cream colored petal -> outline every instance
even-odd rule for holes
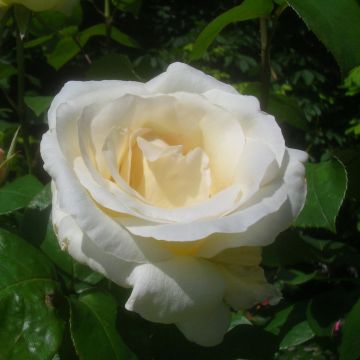
[[[118,161],[116,156],[118,149],[118,138],[119,140],[118,130],[114,129],[106,140],[103,148],[104,156],[107,161],[107,165],[110,170],[112,176],[116,183],[123,192],[129,194],[133,203],[133,207],[138,209],[138,216],[147,219],[151,219],[156,222],[180,222],[195,221],[199,219],[205,219],[222,216],[234,210],[239,204],[241,192],[239,185],[234,185],[214,195],[206,202],[187,207],[174,209],[163,209],[146,204],[146,200],[132,189],[128,185],[118,173]],[[120,207],[110,209],[116,211],[120,211]]]
[[[290,226],[301,210],[304,204],[306,196],[306,187],[304,163],[307,158],[307,154],[299,150],[287,149],[282,166],[279,178],[283,178],[282,189],[286,195],[286,199],[277,211],[271,212],[252,226],[245,232],[237,234],[213,234],[204,242],[197,255],[207,257],[211,257],[227,248],[231,249],[240,246],[249,245],[253,246],[255,245],[264,246],[269,244],[275,240],[276,236]],[[258,192],[251,201],[256,202],[256,198],[261,198],[263,190]]]
[[[238,161],[241,156],[245,143],[245,138],[241,126],[232,115],[220,109],[209,105],[207,114],[201,119],[200,126],[203,138],[203,147],[210,160],[210,166],[213,184],[212,187],[212,194],[224,189],[234,183],[235,174]]]
[[[142,175],[141,180],[136,188],[150,203],[156,206],[168,208],[188,206],[208,199],[210,194],[211,178],[209,167],[209,160],[206,154],[200,148],[196,148],[183,155],[181,146],[169,146],[166,144],[152,142],[139,137],[137,140],[138,145],[142,152]]]
[[[121,286],[128,286],[127,278],[133,269],[133,268],[139,264],[122,260],[110,254],[104,252],[92,241],[83,233],[73,218],[60,209],[57,197],[57,191],[53,182],[52,191],[53,195],[52,210],[52,219],[60,245],[63,251],[67,251],[75,260],[90,267],[93,270],[105,276]]]
[[[260,188],[260,187],[269,183],[281,173],[279,167],[276,162],[275,155],[267,145],[258,140],[251,139],[247,139],[235,170],[234,182],[241,185],[242,192],[241,205],[242,205],[252,197]]]
[[[225,92],[219,89],[211,89],[213,90],[206,91],[203,95],[213,103],[225,109],[229,112],[233,114],[238,118],[241,123],[244,121],[249,121],[250,118],[258,115],[261,110],[259,101],[256,97],[252,96],[243,95],[238,93],[236,94]]]
[[[203,346],[215,346],[221,343],[225,334],[229,327],[231,316],[229,308],[225,304],[221,304],[217,307],[203,312],[199,312],[188,318],[185,318],[175,324],[188,340],[189,340]]]
[[[226,92],[237,94],[237,91],[232,86],[225,84],[206,74],[184,63],[177,62],[170,65],[165,72],[159,75],[146,83],[147,90],[152,93],[163,93],[165,94],[177,92],[184,92],[197,93],[199,94],[212,89],[220,89]]]
[[[252,267],[247,267],[236,265],[223,266],[223,274],[226,280],[225,302],[233,308],[237,310],[245,310],[266,299],[270,300],[272,304],[280,300],[281,295],[275,286],[268,283],[264,275],[262,268],[254,266]]]
[[[41,146],[41,154],[45,164],[45,170],[50,174],[54,181],[56,188],[59,193],[59,205],[61,209],[72,217],[83,232],[93,241],[106,253],[112,254],[118,258],[127,261],[140,263],[153,260],[163,260],[168,258],[172,255],[153,240],[135,237],[106,214],[97,207],[86,191],[79,182],[75,174],[69,165],[64,159],[58,146],[56,138],[50,131],[43,135]]]
[[[88,167],[83,163],[87,156],[85,151],[84,156],[76,159],[74,163],[74,167],[78,177],[83,186],[90,192],[92,196],[98,203],[112,211],[131,214],[139,218],[159,223],[194,221],[201,218],[206,219],[221,216],[235,209],[238,205],[241,193],[239,185],[234,185],[215,195],[206,202],[191,206],[182,208],[170,209],[164,209],[147,204],[143,198],[126,184],[126,182],[118,174],[118,167],[116,157],[116,135],[110,136],[105,145],[103,150],[108,161],[108,165],[112,175],[119,187],[113,183],[102,178],[98,174],[93,175],[96,170],[89,160]],[[86,131],[82,131],[81,142],[86,142]]]
[[[279,217],[279,223],[289,225],[292,219],[292,213],[285,213],[281,210],[287,201],[287,194],[281,180],[271,185],[265,187],[258,191],[256,195],[252,198],[253,203],[230,214],[219,218],[208,220],[200,220],[195,222],[171,224],[159,224],[143,221],[138,221],[132,218],[121,220],[122,224],[132,233],[140,236],[153,237],[158,240],[177,241],[191,241],[203,239],[214,233],[238,233],[239,241],[237,246],[242,245],[264,245],[256,238],[242,242],[239,233],[246,233],[250,227],[269,215],[274,214],[275,219]],[[226,242],[218,244],[218,248],[214,255],[218,252],[232,246],[226,246]],[[272,234],[271,227],[265,231],[262,227],[262,232],[266,232],[271,239]],[[275,222],[274,226],[277,230],[279,225]],[[277,233],[285,228],[281,228]]]
[[[284,180],[288,195],[289,200],[291,205],[291,209],[294,219],[298,216],[304,205],[306,197],[307,189],[305,178],[305,170],[304,163],[308,160],[308,155],[304,152],[299,150],[287,148],[288,163],[284,172]]]
[[[252,96],[246,96],[239,94],[230,94],[220,90],[212,90],[205,93],[204,95],[217,105],[225,109],[236,117],[242,126],[246,138],[254,139],[264,143],[273,151],[276,156],[276,159],[279,165],[281,164],[285,150],[285,142],[280,128],[272,116],[260,111],[260,106],[258,100]]]
[[[247,139],[252,138],[263,142],[270,147],[270,148],[274,153],[277,161],[280,166],[282,163],[286,148],[285,147],[285,141],[280,128],[276,122],[274,116],[261,112],[257,117],[253,117],[247,122],[242,122],[241,124],[244,132]]]
[[[251,246],[241,246],[236,248],[227,249],[221,252],[211,259],[213,261],[217,263],[232,264],[237,264],[243,266],[258,266],[261,261],[261,247]]]
[[[248,227],[246,231],[239,233],[214,233],[207,238],[203,243],[196,255],[206,258],[211,258],[226,249],[232,249],[241,246],[265,246],[270,244],[275,240],[279,233],[283,231],[291,225],[293,218],[289,201],[286,199],[276,211],[267,214],[252,225]]]
[[[137,312],[146,319],[151,321],[163,323],[170,323],[179,322],[184,319],[194,316],[198,313],[213,309],[221,304],[224,292],[224,284],[223,279],[216,266],[207,261],[189,257],[174,257],[173,259],[158,263],[146,264],[136,267],[129,278],[129,282],[133,287],[132,293],[125,306],[129,310]]]
[[[63,103],[67,103],[77,110],[77,114],[80,115],[84,107],[95,103],[104,104],[127,94],[146,94],[147,91],[142,83],[137,82],[113,80],[105,80],[103,81],[73,81],[67,82],[55,97],[48,111],[48,120],[50,129],[54,129],[57,122],[56,112],[59,105]],[[72,117],[71,120],[73,124],[73,128],[75,127],[76,117]]]

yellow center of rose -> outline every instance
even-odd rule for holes
[[[209,167],[209,158],[203,149],[196,147],[184,152],[184,146],[181,144],[176,145],[170,144],[159,137],[149,129],[141,128],[136,130],[126,130],[126,136],[122,137],[121,155],[119,161],[119,171],[121,176],[129,185],[146,199],[151,205],[167,208],[180,207],[192,205],[203,201],[207,199],[211,196],[211,175]],[[174,143],[174,139],[165,139],[170,142]]]

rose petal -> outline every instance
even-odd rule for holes
[[[155,260],[163,260],[171,257],[170,253],[164,249],[152,239],[141,239],[133,236],[97,207],[96,207],[86,191],[81,185],[73,171],[63,157],[57,144],[56,138],[50,131],[43,135],[41,146],[41,154],[45,164],[44,166],[46,170],[51,176],[59,193],[59,203],[62,210],[72,216],[82,231],[104,251],[126,261],[139,263],[147,261],[152,258]]]
[[[77,110],[77,116],[81,113],[83,108],[93,103],[103,104],[127,94],[146,94],[147,92],[144,84],[137,82],[113,80],[106,80],[102,81],[70,81],[66,83],[58,94],[54,98],[48,112],[49,129],[54,129],[58,121],[56,113],[58,107],[63,103],[67,103]],[[71,116],[69,120],[73,122],[73,127],[75,127],[76,116]]]
[[[288,164],[284,173],[284,180],[288,195],[291,206],[292,215],[295,219],[302,209],[304,205],[307,191],[305,177],[305,168],[303,164],[308,159],[308,155],[304,152],[299,150],[293,149],[287,149],[287,154],[289,158]]]
[[[283,183],[279,181],[261,189],[253,198],[254,203],[235,212],[219,218],[208,220],[200,220],[195,223],[193,222],[177,224],[157,224],[134,218],[118,219],[131,233],[141,236],[152,237],[159,240],[174,241],[192,241],[202,239],[214,233],[242,233],[247,231],[249,227],[253,225],[265,217],[271,214],[279,212],[283,205],[287,200],[287,195]],[[253,239],[251,245],[265,245],[258,242],[257,239]],[[290,217],[292,219],[291,214],[285,216],[288,225]],[[281,224],[284,216],[281,211],[279,216]],[[240,241],[238,245],[249,245]]]
[[[306,196],[306,182],[304,181],[305,169],[303,162],[307,160],[307,154],[301,151],[287,148],[279,177],[284,176],[282,188],[286,194],[287,199],[276,212],[270,213],[252,226],[249,227],[247,231],[239,234],[214,234],[209,237],[206,242],[203,242],[198,255],[205,257],[211,257],[223,250],[227,248],[234,248],[238,246],[249,245],[255,246],[257,245],[264,246],[269,244],[274,241],[277,235],[291,225],[291,224],[298,215],[304,205]],[[257,196],[262,196],[260,191]]]
[[[237,264],[243,266],[258,266],[261,261],[261,247],[251,246],[241,246],[236,248],[227,249],[218,254],[214,257],[211,260],[217,263],[233,264]]]
[[[247,139],[242,153],[237,165],[234,178],[234,182],[240,184],[243,194],[240,205],[242,205],[252,197],[260,188],[260,187],[269,183],[279,174],[279,167],[276,163],[275,155],[268,146],[259,140],[251,139]]]
[[[217,89],[209,91],[204,94],[211,102],[225,109],[229,112],[236,116],[242,127],[245,134],[246,139],[255,139],[267,144],[276,156],[276,159],[279,165],[281,164],[285,150],[285,142],[280,128],[276,122],[273,116],[260,111],[260,106],[258,100],[252,96],[246,96],[239,94],[231,94]]]
[[[138,136],[137,143],[142,152],[142,159],[140,159],[142,168],[141,175],[137,175],[138,185],[133,187],[151,203],[158,207],[173,208],[188,206],[208,199],[210,194],[211,178],[209,167],[209,160],[205,152],[201,148],[196,148],[183,155],[181,147],[175,146],[161,145],[162,153],[159,145],[157,145]]]
[[[61,210],[59,204],[57,197],[57,190],[53,184],[52,189],[53,197],[52,220],[62,249],[67,251],[75,260],[90,267],[93,270],[100,273],[113,281],[119,285],[127,287],[129,285],[127,279],[134,267],[139,264],[122,260],[110,254],[104,252],[92,241],[83,233],[72,217]]]
[[[228,307],[223,304],[213,309],[194,314],[192,317],[184,319],[176,323],[177,328],[178,327],[188,340],[192,341],[202,346],[215,346],[221,343],[230,323],[231,313]]]
[[[225,84],[206,74],[183,63],[176,62],[170,65],[165,72],[159,75],[146,83],[147,90],[152,93],[169,93],[180,92],[201,93],[213,89],[220,89],[226,92],[237,94],[237,91],[232,86]]]
[[[222,277],[218,271],[216,266],[207,261],[190,257],[176,257],[171,260],[153,264],[144,264],[135,268],[129,279],[133,289],[131,295],[126,304],[127,309],[137,312],[143,317],[148,320],[163,323],[169,323],[178,322],[183,319],[191,317],[200,312],[212,309],[222,303],[224,288],[224,282]]]
[[[268,283],[264,275],[263,269],[255,266],[247,267],[236,265],[229,265],[222,268],[226,283],[225,300],[231,307],[237,310],[242,310],[247,309],[258,303],[259,303],[266,299],[270,299],[273,304],[280,299],[280,292],[272,285]]]

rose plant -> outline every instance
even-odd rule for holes
[[[308,159],[304,152],[286,147],[282,133],[273,116],[262,112],[256,98],[239,94],[235,89],[185,64],[175,62],[163,73],[146,83],[119,81],[68,82],[54,99],[48,113],[49,131],[42,137],[41,150],[46,170],[52,177],[53,204],[52,219],[61,247],[77,260],[122,286],[133,288],[125,307],[151,321],[161,323],[174,323],[189,340],[204,346],[216,345],[221,341],[229,325],[231,310],[246,309],[265,299],[275,299],[280,296],[275,287],[267,282],[261,267],[261,247],[270,244],[278,234],[290,225],[303,206],[306,193],[303,163]]]

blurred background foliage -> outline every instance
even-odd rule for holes
[[[31,12],[20,6],[2,15],[0,29],[0,228],[0,359],[110,359],[320,359],[356,360],[360,357],[360,252],[360,152],[360,4],[354,0],[319,0],[313,7],[310,0],[269,1],[199,0],[83,0],[69,16],[55,11]],[[263,250],[263,264],[270,281],[275,282],[283,292],[283,299],[277,306],[271,306],[265,302],[244,313],[234,313],[231,327],[222,344],[214,348],[202,348],[186,341],[175,327],[150,323],[123,308],[128,291],[117,287],[82,265],[77,264],[58,247],[49,219],[51,201],[49,179],[43,170],[39,150],[39,142],[47,127],[46,112],[53,97],[66,81],[112,79],[146,81],[162,71],[173,61],[187,62],[223,81],[232,84],[241,93],[261,97],[263,109],[275,115],[281,126],[288,146],[307,150],[310,156],[307,168],[308,196],[305,208],[292,228],[282,233],[274,243]],[[23,43],[24,63],[23,96],[19,99],[21,79],[16,27]],[[39,278],[44,279],[41,284],[31,280]],[[248,6],[248,13],[238,6]]]

